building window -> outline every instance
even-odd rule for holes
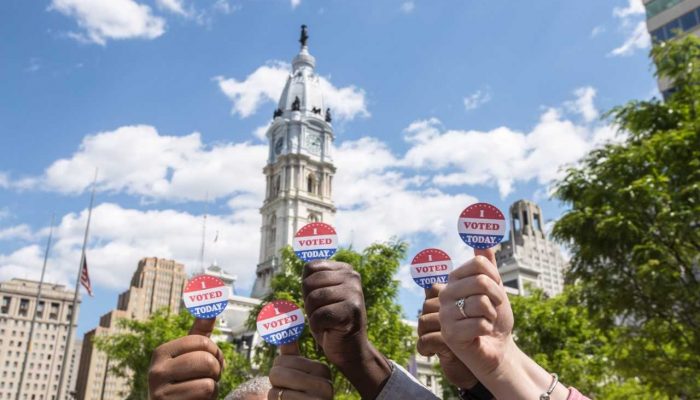
[[[44,301],[40,301],[37,306],[36,312],[37,318],[43,318],[44,309],[45,307],[45,303]]]
[[[275,178],[273,188],[273,197],[277,197],[279,195],[281,184],[281,179],[279,175],[278,174]]]
[[[5,296],[4,296],[2,300],[2,304],[0,308],[0,313],[4,314],[8,314],[11,302],[11,297]]]
[[[269,221],[270,226],[269,231],[270,232],[269,237],[269,241],[268,245],[272,245],[275,243],[276,239],[276,216],[274,215],[270,217],[270,223]]]
[[[660,41],[671,40],[680,33],[687,32],[693,29],[700,24],[700,8],[697,8],[677,18],[670,21],[664,25],[651,32],[652,39],[657,42]]]
[[[319,215],[315,213],[310,213],[308,217],[307,218],[308,222],[319,222],[320,220]]]
[[[73,306],[68,304],[67,311],[66,321],[69,322],[72,320]]]
[[[59,303],[52,302],[49,316],[49,319],[56,320],[58,319],[59,307],[60,306]]]
[[[22,316],[26,316],[28,315],[29,305],[29,300],[27,299],[20,299],[19,311],[19,315]]]
[[[315,193],[316,184],[316,180],[313,174],[309,174],[307,178],[307,192],[312,194]]]

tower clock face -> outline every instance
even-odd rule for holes
[[[275,153],[276,155],[280,155],[283,149],[284,145],[284,138],[282,137],[280,137],[276,139],[274,146]]]
[[[320,134],[313,132],[309,132],[306,136],[306,146],[309,151],[314,154],[319,154],[321,151],[322,140]]]

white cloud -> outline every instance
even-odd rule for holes
[[[573,101],[564,103],[567,109],[581,115],[585,122],[592,122],[599,116],[599,112],[595,106],[594,101],[597,91],[592,87],[588,86],[576,89],[574,93],[577,98]]]
[[[267,131],[272,123],[272,121],[271,120],[266,123],[254,129],[253,134],[253,136],[262,141],[266,141],[267,140],[266,135]]]
[[[184,263],[191,274],[199,267],[202,217],[174,210],[146,211],[123,208],[117,204],[105,203],[97,206],[93,211],[90,240],[87,254],[91,277],[94,285],[118,289],[128,288],[131,273],[140,259],[147,256],[171,258]],[[209,215],[207,223],[209,235],[205,262],[219,260],[224,268],[239,277],[239,287],[251,287],[257,259],[257,247],[259,243],[259,231],[260,217],[256,207],[254,208],[241,208],[226,216]],[[74,278],[79,259],[87,213],[85,209],[79,214],[66,214],[55,229],[47,282],[70,283]],[[7,254],[0,254],[0,280],[16,277],[38,279],[44,249],[39,243],[21,247]],[[219,238],[216,244],[212,243],[215,231],[219,231]]]
[[[642,0],[628,0],[628,3],[626,7],[615,7],[613,10],[613,14],[614,16],[622,19],[643,14],[645,13],[645,8],[643,4]]]
[[[590,35],[592,38],[596,37],[605,32],[606,30],[604,26],[603,26],[600,25],[593,28]]]
[[[158,7],[164,10],[183,16],[187,16],[190,14],[185,10],[185,6],[182,0],[155,0]]]
[[[290,71],[290,64],[278,61],[272,61],[258,68],[243,80],[239,81],[233,78],[215,77],[220,89],[233,103],[232,113],[237,114],[244,118],[255,114],[263,104],[270,102],[276,103],[279,99]],[[334,118],[342,120],[351,120],[357,116],[364,117],[370,116],[366,106],[365,91],[353,85],[337,88],[326,77],[320,77],[320,85],[326,105],[332,109]]]
[[[172,136],[160,135],[154,127],[146,125],[123,126],[113,131],[102,132],[84,137],[78,151],[68,158],[57,160],[47,168],[43,177],[37,183],[50,190],[66,193],[79,193],[88,188],[92,181],[95,168],[99,168],[98,191],[124,192],[149,199],[186,200],[204,200],[207,195],[213,199],[239,192],[261,192],[265,182],[260,177],[260,172],[266,160],[267,149],[266,145],[253,145],[247,142],[242,143],[218,144],[210,147],[203,145],[199,132],[183,136]]]
[[[611,51],[608,56],[628,56],[633,54],[636,50],[649,48],[651,42],[644,17],[645,9],[642,0],[628,0],[628,4],[625,8],[617,7],[613,8],[613,15],[620,20],[620,25],[619,30],[625,33],[626,39],[621,45]]]
[[[487,131],[443,129],[439,121],[434,119],[413,122],[406,130],[406,140],[412,144],[402,160],[402,164],[424,173],[428,170],[432,175],[432,180],[437,186],[486,185],[496,185],[502,197],[512,192],[515,183],[536,179],[539,184],[546,185],[561,174],[561,167],[576,162],[594,146],[600,142],[614,138],[614,129],[608,126],[592,124],[598,113],[593,103],[596,89],[586,87],[575,90],[576,100],[565,104],[567,108],[583,116],[583,124],[578,124],[568,119],[556,108],[546,109],[533,129],[528,132],[522,132],[506,127],[500,127]]]
[[[490,101],[492,98],[490,90],[481,91],[483,90],[477,90],[477,91],[467,96],[463,100],[464,106],[467,111],[473,110]]]
[[[624,43],[610,52],[610,56],[628,56],[633,54],[636,50],[649,48],[651,42],[649,34],[647,30],[646,23],[645,21],[640,21],[628,36]]]
[[[108,39],[118,40],[139,38],[146,39],[153,39],[162,35],[165,31],[165,20],[153,15],[150,7],[132,0],[53,0],[50,8],[75,19],[84,32],[68,34],[72,37],[82,41],[105,45]]]
[[[402,3],[400,7],[401,11],[405,13],[410,13],[415,10],[415,5],[414,1],[406,1]]]
[[[290,0],[290,4],[292,8],[293,9],[297,8],[301,3],[301,0]]]
[[[33,240],[34,236],[32,232],[30,227],[26,224],[21,224],[19,225],[13,226],[5,228],[0,228],[0,241],[5,240]]]

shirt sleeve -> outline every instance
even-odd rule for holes
[[[403,400],[407,399],[424,400],[439,400],[440,398],[436,396],[403,368],[392,361],[392,372],[388,380],[375,400]]]
[[[569,395],[566,400],[591,400],[583,395],[576,389],[570,386],[569,391]]]

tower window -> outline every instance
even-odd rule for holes
[[[279,195],[281,183],[281,179],[279,175],[278,174],[275,178],[274,184],[273,187],[273,197],[277,197]]]
[[[316,185],[316,181],[313,175],[311,174],[309,174],[307,178],[307,192],[313,194],[315,191]]]
[[[319,222],[320,220],[320,218],[318,214],[314,213],[310,213],[307,219],[310,222]]]
[[[269,240],[268,245],[274,245],[276,238],[276,216],[273,215],[270,219],[269,236]]]

